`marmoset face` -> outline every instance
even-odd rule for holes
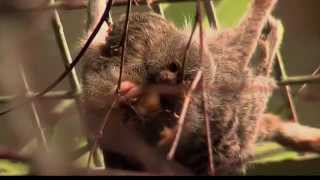
[[[192,152],[199,152],[207,149],[204,130],[204,113],[206,113],[211,124],[214,153],[214,159],[218,172],[237,172],[243,170],[252,154],[251,148],[255,144],[257,123],[264,112],[272,90],[265,92],[249,91],[255,83],[262,83],[264,87],[273,87],[269,72],[272,64],[275,51],[278,47],[278,37],[267,37],[265,41],[271,51],[265,53],[269,56],[263,57],[258,67],[251,67],[250,62],[258,43],[263,28],[277,0],[253,0],[248,14],[238,26],[234,28],[217,32],[213,31],[208,32],[207,43],[204,44],[203,58],[200,58],[200,43],[196,35],[185,54],[190,34],[185,31],[177,29],[172,23],[160,16],[152,13],[134,13],[130,15],[128,38],[122,81],[130,81],[139,86],[143,87],[154,84],[163,84],[174,85],[180,82],[180,74],[185,73],[184,80],[192,81],[197,71],[202,69],[203,75],[203,82],[207,87],[193,93],[192,100],[186,116],[183,139],[179,151],[182,155],[178,159],[181,163],[186,164],[192,168],[198,169],[199,163],[205,164],[202,173],[208,172],[206,158],[197,160],[197,163],[190,165],[187,157],[192,157],[196,154],[189,154],[188,149]],[[112,53],[101,53],[101,51],[92,51],[87,57],[84,75],[84,99],[91,107],[98,106],[102,112],[104,103],[111,103],[107,97],[112,97],[117,86],[120,69],[120,48]],[[114,24],[113,31],[106,37],[99,37],[106,40],[102,45],[107,52],[121,44],[124,24],[124,17]],[[174,113],[179,113],[184,98],[179,97],[157,98],[156,103],[160,102],[161,106],[157,106]],[[160,130],[165,128],[168,118],[162,112],[144,122],[156,124]],[[142,133],[146,138],[154,136],[159,137],[159,131],[150,131],[150,126],[146,127],[138,127],[139,130],[145,128],[147,133]],[[207,113],[203,108],[203,90],[207,95]],[[154,97],[153,94],[144,98],[142,93],[141,99],[147,99],[143,102],[149,102],[147,97]],[[185,69],[181,68],[185,58]],[[273,28],[272,32],[277,32],[277,28]],[[198,146],[193,146],[191,142],[195,142]],[[88,114],[95,114],[89,110]],[[140,119],[138,114],[136,119]],[[205,158],[208,154],[203,154]]]

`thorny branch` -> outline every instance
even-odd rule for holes
[[[81,50],[77,56],[72,62],[69,66],[66,67],[66,69],[55,81],[42,91],[34,96],[28,99],[25,99],[13,106],[4,111],[0,112],[0,116],[8,113],[27,104],[32,102],[42,96],[46,94],[62,82],[62,80],[66,78],[73,69],[80,61],[82,57],[85,53],[94,39],[97,34],[104,23],[106,20],[108,23],[110,16],[109,18],[109,13],[111,9],[112,4],[112,0],[109,0],[103,15],[100,20],[96,27]]]

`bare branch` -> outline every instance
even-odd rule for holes
[[[177,133],[172,146],[167,156],[168,161],[173,159],[179,142],[182,134],[182,132],[184,125],[185,119],[191,99],[193,93],[200,81],[202,76],[202,71],[198,71],[186,96],[184,101],[178,122],[178,126]]]
[[[73,99],[79,96],[81,94],[80,90],[79,92],[67,91],[53,91],[55,92],[50,92],[38,98],[41,99]],[[37,95],[37,93],[32,92],[28,92],[25,96],[21,97],[15,96],[1,96],[0,99],[0,104],[3,103],[8,103],[13,100],[19,98],[29,98],[33,97]]]
[[[73,10],[84,9],[88,7],[90,2],[95,0],[69,0],[65,1],[57,1],[57,2],[45,5],[29,7],[14,6],[6,7],[8,6],[2,7],[0,7],[0,11],[3,12],[9,13],[10,12],[20,12],[18,11],[25,12],[42,11],[46,11],[55,9],[66,10]],[[134,0],[136,5],[137,4],[146,5],[151,5],[156,3],[177,2],[193,2],[197,0]],[[113,6],[122,6],[127,5],[127,0],[114,0]],[[211,1],[213,0],[209,0],[207,1]]]
[[[198,22],[197,22],[199,18],[198,15],[198,13],[196,13],[195,20],[195,24],[193,26],[191,34],[186,47],[185,50],[183,59],[182,64],[181,70],[181,74],[179,74],[178,81],[178,83],[180,83],[184,81],[185,65],[188,51],[189,51],[195,31],[197,27]]]
[[[286,84],[294,82],[294,84],[298,84],[304,83],[299,90],[295,93],[292,94],[293,98],[295,98],[305,91],[308,86],[308,82],[306,81],[312,81],[314,80],[320,82],[317,79],[317,74],[319,74],[320,72],[320,65],[312,74],[312,76],[308,76],[292,77],[286,79],[288,80],[280,82],[280,84],[282,83]],[[282,113],[283,112],[285,108],[282,105],[276,112]],[[318,78],[319,79],[319,75]],[[298,82],[299,80],[299,83]]]
[[[56,9],[66,10],[83,9],[87,7],[88,1],[89,0],[69,0],[65,1],[65,0],[63,1],[59,1],[51,3],[34,6],[28,7],[16,5],[7,7],[9,6],[0,7],[1,12],[7,12],[5,13],[14,12],[20,12],[18,11],[25,12],[44,11]]]
[[[207,14],[211,27],[215,30],[215,29],[219,29],[219,24],[218,19],[216,15],[216,10],[215,12],[214,4],[212,0],[204,0],[205,6],[205,7]]]
[[[214,163],[212,146],[211,131],[210,121],[208,115],[208,102],[206,84],[204,80],[204,78],[202,78],[202,101],[203,105],[205,125],[207,141],[208,151],[209,163],[208,161],[209,169],[208,167],[209,171],[208,174],[213,175],[215,174],[215,170]],[[198,22],[197,22],[199,26],[200,32],[199,30],[200,48],[200,53],[199,51],[200,57],[200,62],[203,66],[204,60],[203,62],[204,54],[204,35],[203,20],[202,7],[201,0],[198,0],[197,3]]]
[[[55,81],[42,91],[35,96],[28,99],[25,99],[9,108],[1,112],[0,111],[0,116],[8,113],[14,110],[27,104],[32,102],[42,96],[46,94],[62,82],[63,79],[65,79],[73,69],[80,61],[83,55],[85,54],[86,50],[87,50],[102,26],[104,24],[105,20],[109,20],[109,14],[112,4],[112,0],[109,0],[103,15],[100,20],[98,24],[88,39],[84,46],[81,50],[78,55],[66,69]]]
[[[38,141],[47,152],[49,150],[47,137],[46,136],[42,123],[41,123],[38,111],[34,102],[31,102],[31,107],[35,121],[35,123],[39,131]],[[21,63],[22,62],[18,62],[19,71],[23,80],[24,85],[27,92],[30,90],[30,87],[27,81],[25,72],[23,67]]]
[[[293,118],[291,118],[293,122],[299,122],[299,120],[295,104],[294,105],[294,100],[292,95],[291,88],[289,85],[285,85],[284,88],[285,88],[286,96],[287,96],[289,105],[291,112]],[[287,78],[287,75],[283,59],[282,58],[281,54],[278,49],[276,56],[276,59],[278,63],[280,70],[282,78],[285,79]]]
[[[308,83],[310,84],[311,83],[320,83],[320,75],[315,76],[313,75],[309,76],[303,76],[289,77],[278,83],[280,85],[296,85]]]
[[[298,91],[296,94],[293,95],[295,96],[300,94],[307,88],[308,84],[307,83],[303,85],[302,86]],[[319,74],[320,72],[320,65],[312,74],[312,76],[315,76]]]
[[[103,136],[104,129],[105,129],[109,121],[111,112],[115,107],[117,103],[118,105],[119,98],[117,97],[111,105],[107,112],[101,125],[99,131],[98,131],[94,140],[94,143],[90,152],[90,155],[89,155],[87,167],[89,168],[90,166],[91,160],[99,145],[99,141]]]
[[[118,95],[121,85],[123,70],[123,68],[126,56],[127,46],[128,37],[129,19],[130,14],[132,5],[132,0],[128,0],[128,3],[126,12],[126,16],[124,28],[124,32],[122,36],[121,44],[122,50],[121,58],[120,71],[118,82],[118,86],[117,87],[116,92]]]
[[[106,1],[108,0],[90,0],[88,3],[88,17],[87,28],[88,32],[92,31],[97,25],[99,21],[99,20],[103,15],[106,5]]]

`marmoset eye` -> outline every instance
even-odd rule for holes
[[[179,65],[177,63],[173,62],[171,63],[170,63],[168,67],[169,71],[170,71],[174,73],[178,72],[179,68]]]

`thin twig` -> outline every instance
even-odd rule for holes
[[[131,11],[132,4],[132,0],[128,0],[128,3],[126,13],[126,17],[125,21],[124,30],[122,37],[121,44],[122,49],[121,60],[119,76],[118,82],[118,86],[116,90],[116,92],[118,95],[121,85],[123,71],[123,68],[126,56],[127,47],[128,35],[129,23],[129,19]]]
[[[202,80],[202,87],[203,89],[202,94],[202,98],[204,113],[205,127],[206,131],[207,143],[208,148],[209,166],[209,172],[207,172],[211,175],[215,175],[214,157],[213,156],[212,141],[211,134],[212,136],[210,121],[208,115],[208,104],[207,106],[208,101],[207,94],[205,90],[206,89],[206,85],[203,79]]]
[[[202,71],[201,70],[197,72],[195,79],[194,79],[190,88],[185,98],[180,115],[179,116],[177,127],[178,128],[177,133],[171,148],[167,156],[167,159],[171,160],[173,159],[179,142],[181,137],[182,131],[184,126],[185,118],[191,99],[192,94],[201,79],[202,75]],[[189,39],[185,50],[183,59],[181,73],[178,78],[178,83],[183,83],[184,79],[185,69],[185,65],[188,51],[191,45],[193,37],[199,21],[199,2],[197,1],[196,13],[195,18],[195,22]]]
[[[107,126],[110,118],[109,118],[112,111],[118,102],[119,101],[119,97],[117,96],[115,100],[114,100],[105,116],[99,130],[96,135],[94,141],[94,143],[91,150],[89,155],[87,167],[89,168],[90,166],[91,160],[93,155],[96,151],[98,147],[99,141],[103,136],[104,130]]]
[[[288,100],[290,109],[291,109],[292,116],[291,120],[294,122],[299,122],[298,116],[295,104],[294,105],[294,100],[292,94],[292,92],[290,86],[286,86],[284,87],[285,89]]]
[[[292,118],[291,118],[293,122],[299,122],[298,115],[296,110],[296,106],[295,106],[293,97],[291,91],[291,87],[289,85],[285,85],[285,89],[286,95],[288,99],[290,109],[292,114]],[[280,51],[278,50],[276,55],[276,59],[278,63],[280,70],[282,78],[282,79],[286,79],[287,77],[287,76],[283,59],[282,58]]]
[[[43,4],[39,5],[41,6],[32,7],[18,6],[14,6],[6,7],[8,6],[0,7],[1,12],[5,12],[7,13],[14,12],[12,13],[21,12],[27,12],[44,11],[56,9],[65,10],[72,10],[83,9],[87,7],[88,1],[89,0],[79,0],[75,1],[58,1],[53,3]]]
[[[219,29],[219,23],[217,18],[216,13],[214,6],[214,2],[211,0],[204,0],[205,6],[205,7],[207,14],[211,27],[212,28],[215,30],[215,29]]]
[[[188,107],[191,101],[191,97],[193,93],[200,81],[202,77],[202,72],[200,69],[197,73],[187,94],[184,101],[180,115],[180,119],[179,117],[177,128],[178,127],[177,133],[172,146],[167,156],[168,161],[173,159],[179,142],[181,137],[186,115],[188,110]]]
[[[186,47],[185,50],[183,59],[182,64],[181,70],[180,74],[181,73],[178,78],[178,83],[180,83],[184,81],[185,71],[185,65],[188,51],[189,51],[192,41],[195,31],[197,27],[198,13],[196,13],[195,18],[195,22],[192,29],[191,34]]]
[[[146,121],[142,116],[136,109],[132,103],[128,101],[126,102],[128,106],[129,104],[129,106],[138,117],[142,122],[145,122]]]
[[[178,124],[178,128],[176,136],[174,140],[174,142],[168,154],[168,159],[171,160],[173,159],[179,142],[181,137],[182,131],[184,126],[185,116],[187,112],[187,110],[191,100],[192,93],[195,88],[198,84],[202,76],[202,72],[200,71],[199,71],[196,76],[188,93],[185,99],[183,106],[182,111],[179,117]],[[182,65],[182,74],[181,79],[183,82],[184,78],[184,72],[187,53],[190,47],[194,33],[196,29],[197,25],[199,25],[200,29],[199,36],[200,34],[200,61],[201,65],[203,63],[203,59],[204,43],[202,18],[203,18],[201,6],[201,1],[199,0],[197,2],[196,14],[195,19],[195,23],[192,30],[185,52]],[[207,136],[208,153],[209,159],[209,174],[213,174],[215,173],[214,166],[213,153],[211,144],[212,144],[210,124],[208,117],[207,102],[206,94],[205,89],[205,85],[202,77],[202,85],[203,89],[202,93],[204,113],[205,124]]]
[[[105,21],[109,21],[109,14],[112,4],[112,0],[109,0],[103,15],[100,20],[93,32],[88,39],[84,46],[81,50],[78,55],[72,62],[69,66],[67,66],[65,71],[51,84],[46,88],[35,96],[28,99],[25,99],[13,106],[1,112],[0,111],[0,116],[8,113],[14,110],[27,104],[32,102],[42,96],[46,94],[62,82],[63,79],[69,75],[69,74],[73,69],[79,62],[93,41],[95,37],[98,33]]]
[[[211,134],[211,130],[210,121],[208,115],[208,108],[207,104],[208,102],[206,90],[206,85],[203,77],[202,79],[202,101],[203,105],[205,125],[207,141],[208,151],[209,163],[208,161],[209,170],[208,174],[213,175],[215,174],[214,161],[213,156],[212,143]],[[203,65],[204,61],[203,62],[204,54],[204,39],[203,20],[202,7],[201,0],[198,0],[197,3],[198,19],[198,23],[200,31],[199,30],[200,48],[200,64]]]
[[[39,133],[38,140],[39,142],[43,147],[46,151],[49,151],[48,141],[46,136],[45,131],[42,124],[40,120],[39,114],[37,110],[36,106],[34,102],[31,102],[31,106],[32,112],[36,123],[37,129],[38,127]],[[26,76],[25,71],[21,63],[19,61],[18,63],[19,71],[21,75],[25,88],[27,92],[30,91],[30,87],[27,80]]]
[[[47,11],[55,9],[66,10],[75,10],[84,9],[88,7],[88,2],[92,1],[90,0],[79,0],[75,1],[75,0],[71,3],[67,1],[58,1],[52,4],[43,5],[35,7],[10,7],[4,6],[6,7],[0,7],[0,11],[8,13],[13,12],[13,13],[20,12],[26,12],[43,11]],[[172,3],[177,2],[193,2],[197,0],[153,0],[152,4],[168,3],[168,2]],[[127,4],[127,0],[114,0],[113,6],[123,6]],[[136,5],[151,5],[145,0],[134,0]],[[207,0],[210,1],[214,1],[212,0]]]
[[[317,81],[317,77],[316,77],[320,72],[320,65],[312,74],[312,76],[305,76],[293,77],[287,78],[287,80],[279,82],[280,85],[285,84],[283,85],[290,84],[299,84],[304,83],[299,90],[292,94],[293,98],[294,99],[302,93],[308,87],[308,83],[316,82]],[[286,107],[282,106],[275,112],[278,112],[280,115],[286,109],[284,108]]]
[[[72,58],[70,50],[65,33],[64,34],[64,29],[58,10],[54,10],[54,14],[52,18],[52,24],[56,38],[57,41],[59,46],[59,49],[63,58],[62,59],[63,62],[66,69],[72,62]],[[70,86],[73,92],[80,92],[81,88],[80,81],[77,75],[75,68],[69,73],[69,74],[68,78]],[[76,107],[79,111],[80,117],[81,119],[83,117],[82,112],[80,109],[81,105],[81,101],[79,96],[76,96],[74,99],[76,103]],[[51,0],[50,2],[51,4],[56,2],[55,0]]]
[[[295,96],[300,94],[307,88],[308,84],[306,83],[303,85],[302,86],[297,92],[298,93],[296,93],[292,96],[296,97]],[[312,74],[312,76],[315,76],[319,74],[320,72],[320,65]]]
[[[53,91],[55,92],[50,92],[38,98],[41,99],[73,99],[79,96],[80,96],[81,92],[65,91]],[[0,104],[3,103],[8,103],[13,100],[19,98],[29,98],[33,97],[37,95],[37,93],[32,92],[28,92],[27,94],[21,97],[12,95],[13,96],[0,96]]]
[[[142,5],[151,5],[157,3],[176,2],[193,2],[197,0],[135,0],[137,4],[138,3]],[[126,0],[115,0],[114,6],[115,4],[115,6],[119,6],[126,5],[127,4]]]
[[[316,83],[320,83],[320,75],[308,75],[306,76],[302,76],[290,77],[286,78],[283,80],[279,82],[278,81],[278,85],[282,86],[291,85],[295,85],[304,84],[309,83],[307,84]]]
[[[103,14],[107,4],[106,5],[106,0],[91,0],[88,2],[87,15],[87,32],[91,32],[96,26],[98,23],[100,18]],[[107,31],[107,29],[103,29],[102,27],[102,31]],[[111,20],[112,18],[108,19]]]
[[[58,40],[60,49],[64,57],[65,66],[67,67],[72,61],[72,58],[66,40],[64,33],[63,27],[60,18],[60,16],[56,10],[54,12],[53,22],[52,22],[54,27],[56,36]],[[40,98],[59,99],[72,99],[77,98],[80,93],[81,89],[80,87],[80,83],[77,77],[75,70],[72,70],[71,75],[69,79],[70,82],[74,92],[70,91],[70,92],[64,91],[50,92]],[[0,103],[6,103],[18,97],[14,96],[4,96],[0,97]],[[36,96],[36,93],[30,92],[29,91],[25,98],[29,98],[33,96]],[[50,4],[54,4],[57,3],[53,0],[51,0]]]

